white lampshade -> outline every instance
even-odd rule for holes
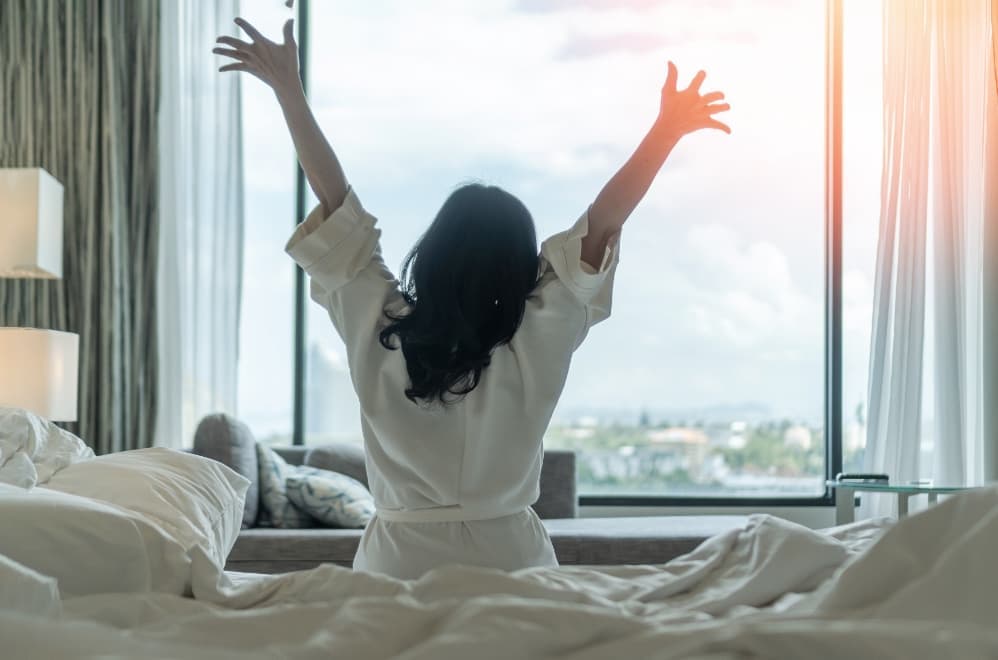
[[[0,327],[0,407],[23,408],[52,421],[77,421],[78,360],[79,336],[73,333],[29,328]]]
[[[58,279],[62,277],[63,209],[63,186],[42,168],[0,169],[0,277],[13,278],[35,278]]]

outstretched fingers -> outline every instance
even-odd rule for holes
[[[253,44],[228,36],[221,36],[216,39],[216,43],[222,44],[228,46],[237,51],[249,52],[253,49]]]
[[[240,17],[235,19],[234,18],[234,23],[244,30],[254,42],[267,42],[268,40],[255,28],[245,20]]]
[[[677,90],[678,71],[675,65],[672,61],[668,61],[668,71],[664,91],[671,93],[675,93]]]
[[[243,60],[248,59],[248,54],[237,50],[217,47],[212,50],[213,53],[239,60]]]
[[[294,36],[294,19],[290,19],[283,25],[283,31],[284,45],[291,45],[295,43]]]
[[[701,101],[705,104],[709,104],[718,101],[723,100],[725,97],[723,93],[718,91],[706,93],[701,97]]]
[[[704,124],[705,127],[720,130],[728,134],[731,134],[731,128],[726,124],[713,118],[709,118]]]
[[[231,71],[255,73],[255,71],[246,64],[242,62],[235,62],[223,66],[219,68],[219,72],[227,72]]]
[[[701,86],[706,76],[706,71],[700,70],[694,77],[687,89],[688,91],[692,91],[698,93]]]
[[[710,114],[714,114],[720,112],[724,112],[730,110],[730,105],[727,103],[719,103],[705,106],[706,111]]]

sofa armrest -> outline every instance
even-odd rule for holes
[[[575,518],[577,514],[576,465],[576,456],[574,452],[561,450],[545,450],[540,479],[540,495],[533,507],[538,516],[545,519],[566,518]]]

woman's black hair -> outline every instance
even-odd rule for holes
[[[474,183],[459,187],[444,203],[433,222],[406,258],[401,271],[402,293],[410,309],[398,316],[385,312],[390,322],[380,333],[381,344],[390,350],[401,346],[411,384],[404,393],[412,401],[452,403],[476,388],[495,348],[510,341],[520,325],[528,297],[537,284],[538,262],[535,226],[529,211],[519,199],[498,187]]]

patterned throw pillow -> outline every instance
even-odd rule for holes
[[[373,497],[364,485],[352,478],[339,473],[315,468],[305,468],[302,473],[295,474],[287,479],[287,497],[300,509],[307,512],[325,525],[346,528],[360,528],[365,526],[376,512]]]
[[[281,456],[268,446],[257,442],[257,451],[260,480],[260,508],[258,525],[286,529],[294,529],[316,527],[316,521],[312,516],[296,507],[288,498],[286,482],[292,476],[299,470],[313,470],[317,468],[304,468],[289,465]]]

